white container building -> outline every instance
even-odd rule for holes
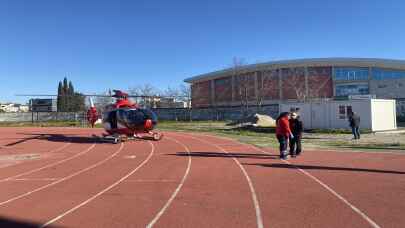
[[[287,112],[298,109],[300,117],[304,124],[305,129],[349,129],[348,114],[351,110],[360,116],[360,129],[369,129],[374,132],[379,131],[397,130],[396,115],[396,105],[395,100],[383,99],[369,99],[331,100],[327,101],[307,102],[281,103],[279,108],[280,112]]]

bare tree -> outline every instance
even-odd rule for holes
[[[321,93],[322,90],[331,82],[331,78],[325,76],[324,79],[317,78],[311,82],[316,83],[316,86],[309,86],[310,82],[305,83],[305,71],[301,68],[294,68],[290,73],[284,76],[288,76],[282,81],[284,82],[293,90],[297,100],[303,102],[304,102],[310,99],[322,98],[326,98],[327,95]],[[317,76],[317,72],[310,72],[308,75]],[[310,77],[312,76],[307,76]]]
[[[163,91],[163,95],[169,97],[176,98],[180,96],[180,88],[172,87],[169,86],[168,88]]]
[[[305,80],[305,74],[301,68],[292,68],[294,69],[289,69],[290,71],[286,78],[284,78],[283,83],[285,82],[289,87],[293,90],[297,100],[300,101],[306,101],[307,98]]]
[[[108,105],[113,104],[114,102],[114,98],[110,97],[111,95],[111,91],[106,91],[100,94],[106,95],[106,97],[95,97],[91,99],[94,99],[94,104],[99,112],[101,113],[104,112]]]
[[[189,120],[192,121],[192,100],[191,91],[191,87],[190,85],[182,84],[180,86],[180,92],[181,100],[185,101],[189,110]]]
[[[249,80],[248,76],[244,70],[243,68],[245,64],[244,60],[240,58],[235,57],[233,58],[232,69],[233,75],[235,79],[235,89],[239,98],[240,102],[241,109],[241,113],[243,117],[247,114],[249,107]]]
[[[143,98],[137,99],[136,102],[142,106],[147,107],[155,108],[158,101],[156,97],[160,94],[159,90],[157,89],[153,86],[149,84],[143,84],[145,85],[140,85],[133,87],[129,87],[128,91],[130,95],[139,96],[146,96]]]
[[[329,83],[331,79],[327,79],[318,84],[316,88],[309,88],[308,91],[308,97],[312,99],[313,98],[326,98],[326,95],[320,93],[321,90]]]
[[[265,90],[263,80],[264,82],[264,80],[262,72],[260,72],[260,73],[256,79],[257,80],[256,97],[256,102],[257,112],[260,112],[262,107],[263,102],[265,94]]]

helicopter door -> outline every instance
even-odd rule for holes
[[[112,110],[109,114],[108,119],[109,123],[110,121],[111,129],[117,129],[117,111],[115,110],[113,112]]]

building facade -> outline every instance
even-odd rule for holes
[[[184,81],[191,84],[192,106],[197,108],[206,107],[216,107],[250,105],[260,105],[273,104],[286,101],[300,101],[343,98],[352,95],[372,95],[377,98],[396,99],[398,115],[405,115],[405,61],[401,60],[358,58],[322,58],[318,59],[303,59],[272,62],[240,66],[192,77]]]
[[[24,105],[11,103],[7,103],[5,104],[0,104],[0,112],[27,112],[29,111],[29,107],[28,105]]]

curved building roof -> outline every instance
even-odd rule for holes
[[[376,67],[392,69],[405,70],[405,60],[384,59],[370,58],[312,58],[308,59],[298,59],[290,60],[272,61],[263,63],[244,65],[238,69],[247,72],[269,69],[287,68],[296,67],[320,67],[324,66],[349,67]],[[214,79],[226,76],[229,76],[233,74],[234,68],[227,68],[227,69],[216,71],[209,73],[199,75],[185,79],[184,81],[188,83],[192,83]]]

